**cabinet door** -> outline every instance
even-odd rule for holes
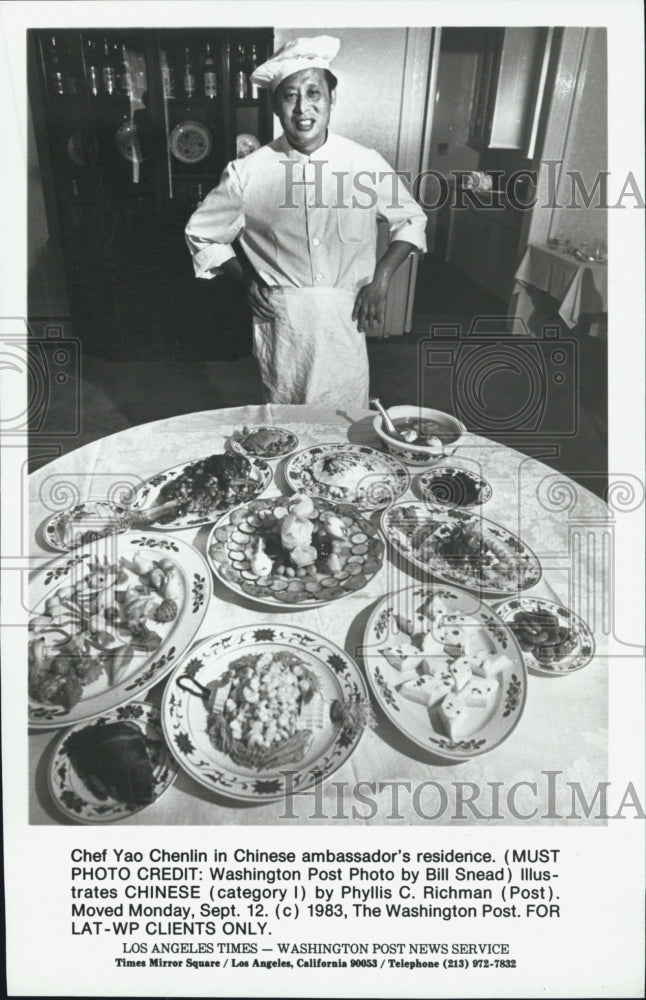
[[[514,275],[517,265],[517,255],[519,243],[519,231],[517,227],[502,224],[482,210],[470,210],[463,212],[452,212],[447,260],[475,282],[493,295],[505,300],[509,298],[513,285]]]
[[[487,287],[491,268],[491,225],[485,217],[472,210],[452,212],[451,220],[447,260],[478,284]]]

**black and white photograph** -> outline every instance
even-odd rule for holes
[[[19,125],[20,251],[13,264],[11,222],[3,244],[3,264],[18,277],[2,305],[3,483],[3,759],[21,746],[5,790],[6,866],[20,843],[58,845],[61,866],[44,888],[61,949],[81,967],[66,980],[75,995],[345,996],[431,996],[643,996],[644,917],[635,908],[644,877],[643,680],[643,93],[621,87],[621,44],[632,54],[631,86],[643,76],[643,32],[636,3],[502,4],[485,22],[477,4],[402,6],[387,16],[379,5],[26,3],[19,18],[0,5],[4,46],[19,38],[24,76],[6,115]],[[554,939],[581,921],[593,858],[618,864],[622,887],[607,868],[592,889],[601,924],[572,951]],[[10,995],[64,995],[60,968],[38,973],[11,962]],[[623,905],[627,933],[595,974],[601,939]],[[555,968],[539,975],[531,942],[537,936],[548,963],[555,948]],[[30,919],[23,901],[7,934],[19,941]],[[17,868],[6,883],[9,908],[18,888]]]

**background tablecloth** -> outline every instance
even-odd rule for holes
[[[346,818],[338,818],[337,782],[373,781],[378,811],[372,823],[413,824],[430,822],[415,811],[410,794],[400,794],[398,810],[393,810],[393,780],[417,784],[431,779],[445,786],[451,806],[437,818],[437,823],[525,823],[511,812],[503,793],[498,812],[493,806],[491,783],[503,782],[503,792],[518,782],[530,782],[514,795],[516,812],[538,811],[530,823],[561,824],[571,811],[572,792],[566,782],[578,782],[591,793],[598,781],[607,780],[607,674],[603,635],[596,630],[597,655],[586,668],[563,677],[529,676],[527,704],[521,721],[507,740],[491,752],[459,764],[441,762],[410,743],[379,710],[376,729],[366,731],[353,755],[324,786],[318,807],[310,794],[293,797],[289,819],[285,819],[285,802],[243,806],[213,795],[181,770],[173,786],[149,807],[122,822],[133,824],[234,824],[359,823],[368,821],[352,816],[354,800],[348,796],[343,810]],[[372,425],[373,415],[297,407],[265,406],[198,412],[129,429],[88,445],[41,468],[30,477],[30,517],[33,567],[40,567],[54,556],[43,541],[42,526],[53,509],[69,506],[71,496],[81,500],[114,498],[121,484],[131,484],[177,464],[223,450],[227,436],[244,424],[265,423],[285,426],[297,433],[301,447],[320,443],[349,441],[380,447]],[[516,533],[536,551],[543,565],[543,579],[527,593],[564,603],[586,619],[593,630],[601,619],[603,542],[610,530],[608,508],[601,500],[554,471],[512,449],[469,435],[456,455],[482,473],[494,490],[482,513]],[[195,641],[237,625],[275,621],[295,623],[331,638],[353,655],[372,608],[391,584],[393,568],[384,567],[364,590],[320,608],[294,612],[271,611],[233,594],[220,581],[214,581],[214,597]],[[30,733],[30,822],[39,824],[69,822],[58,812],[47,791],[47,768],[60,730]],[[480,811],[493,819],[474,817],[466,807],[456,819],[456,786],[470,782],[483,786]],[[281,470],[285,460],[276,460],[269,495],[288,490]],[[179,533],[204,553],[209,527]],[[146,697],[160,705],[165,679]],[[398,586],[418,581],[402,570]],[[550,793],[545,772],[556,772]]]
[[[558,302],[558,313],[570,329],[576,327],[584,313],[597,317],[607,312],[607,263],[582,261],[553,247],[529,244],[515,275],[516,315],[521,317],[532,327],[532,317],[536,310],[535,290],[545,293]],[[599,334],[599,323],[591,327],[591,335]]]

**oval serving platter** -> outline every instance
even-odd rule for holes
[[[107,535],[121,532],[127,529],[128,521],[126,507],[107,501],[90,501],[75,506],[68,510],[61,510],[51,516],[46,522],[43,528],[44,538],[49,546],[61,552],[67,552],[79,545]],[[79,533],[70,540],[65,539],[66,530],[73,534],[74,527]]]
[[[442,758],[454,761],[467,760],[495,749],[509,737],[519,722],[525,706],[527,691],[527,671],[522,654],[515,639],[494,610],[473,595],[454,587],[430,584],[408,587],[386,595],[373,609],[365,629],[361,654],[371,689],[385,715],[402,734],[418,746]],[[384,654],[383,649],[413,646],[419,647],[419,656],[410,657],[410,666],[424,658],[422,647],[424,635],[437,635],[432,609],[434,598],[444,605],[448,614],[468,617],[468,625],[464,626],[469,635],[479,632],[492,655],[505,654],[505,666],[496,676],[497,685],[492,706],[484,710],[478,726],[460,739],[452,739],[443,723],[439,702],[431,707],[411,700],[402,693],[402,674]],[[451,661],[461,655],[455,647],[447,658]]]
[[[180,766],[202,786],[229,799],[258,804],[302,792],[327,778],[350,758],[361,737],[361,725],[349,731],[341,722],[333,721],[330,713],[335,702],[345,707],[367,703],[367,690],[361,673],[351,657],[335,644],[311,631],[290,625],[273,623],[266,626],[253,625],[238,627],[204,640],[194,648],[186,662],[178,664],[165,689],[162,711],[162,721],[167,741]],[[296,654],[319,680],[319,692],[324,709],[316,723],[312,725],[312,739],[303,760],[268,771],[257,770],[237,764],[225,753],[214,746],[207,732],[207,711],[204,701],[183,687],[187,678],[203,686],[220,679],[231,664],[242,657],[283,651]]]
[[[214,498],[213,506],[206,517],[189,512],[185,514],[169,517],[168,521],[156,521],[149,526],[156,531],[173,531],[189,527],[197,527],[214,522],[226,511],[239,504],[244,500],[249,500],[262,494],[271,483],[273,474],[270,466],[263,459],[248,457],[251,469],[248,484],[241,490],[241,494],[230,500]],[[137,488],[130,507],[132,511],[144,513],[160,503],[159,496],[161,489],[175,481],[199,463],[207,460],[211,455],[183,463],[149,478]]]
[[[410,480],[408,471],[401,462],[389,455],[367,446],[335,443],[327,443],[303,449],[289,459],[285,468],[285,477],[290,487],[296,492],[329,500],[350,503],[366,511],[376,511],[399,499],[407,490]]]
[[[242,428],[243,430],[234,432],[230,439],[229,444],[232,449],[248,457],[257,457],[269,461],[291,454],[298,448],[298,438],[294,433],[284,428],[271,425],[259,425]],[[263,432],[277,433],[279,443],[263,447],[261,436]]]
[[[153,790],[153,803],[171,786],[178,772],[178,766],[167,745],[164,737],[159,710],[148,702],[135,702],[115,708],[89,723],[82,722],[62,734],[54,750],[48,773],[48,781],[50,793],[58,808],[69,818],[77,822],[87,824],[115,822],[132,815],[153,804],[133,806],[109,796],[101,799],[87,787],[75,770],[66,747],[70,735],[83,729],[88,725],[97,726],[115,722],[132,722],[140,728],[146,744],[146,748],[153,770],[154,785]]]
[[[30,646],[39,636],[34,619],[45,614],[47,601],[62,596],[66,602],[71,591],[73,603],[78,606],[77,594],[86,603],[87,612],[70,611],[57,637],[62,641],[68,636],[81,637],[97,664],[102,650],[111,645],[117,647],[128,642],[127,634],[106,621],[98,638],[89,633],[92,597],[83,581],[99,566],[115,578],[112,583],[123,595],[130,589],[134,598],[140,595],[135,589],[141,585],[141,580],[135,571],[123,565],[122,557],[130,567],[135,553],[141,553],[151,563],[163,559],[171,560],[177,569],[182,591],[176,617],[169,621],[146,620],[146,625],[161,638],[161,644],[151,652],[138,648],[116,680],[111,684],[105,666],[83,689],[81,698],[70,709],[62,704],[28,697],[28,726],[37,729],[56,728],[95,718],[140,696],[173,669],[175,663],[191,643],[204,618],[212,592],[211,575],[202,555],[192,546],[180,539],[167,539],[160,535],[128,533],[108,537],[78,548],[68,555],[59,557],[42,570],[30,583],[31,631]]]
[[[542,572],[539,560],[531,549],[508,529],[473,512],[454,509],[447,510],[430,507],[427,503],[402,501],[388,508],[381,516],[382,532],[394,549],[417,569],[449,584],[491,595],[507,596],[536,585],[540,580]]]

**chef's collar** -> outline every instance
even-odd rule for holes
[[[281,151],[291,159],[302,162],[308,162],[312,160],[327,160],[330,153],[333,150],[336,136],[328,128],[325,142],[311,154],[306,154],[299,151],[290,145],[284,133],[280,137],[278,141]]]

